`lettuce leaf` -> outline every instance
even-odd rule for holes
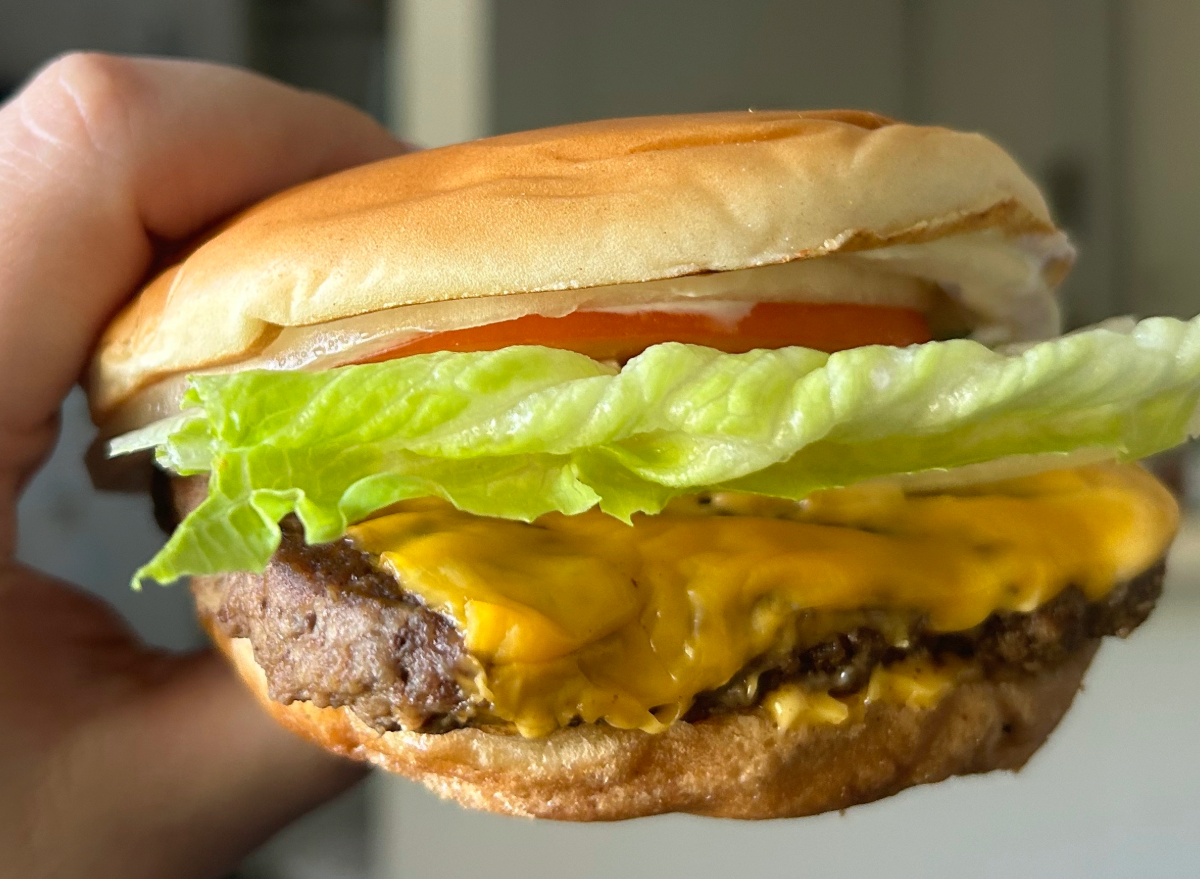
[[[1143,457],[1186,440],[1200,394],[1200,323],[1153,317],[1122,332],[1097,328],[1005,354],[964,339],[899,348],[874,346],[827,354],[797,347],[735,355],[678,343],[655,345],[617,371],[580,354],[537,346],[478,353],[439,353],[318,372],[251,372],[191,377],[182,417],[120,439],[120,451],[154,444],[160,464],[183,474],[209,472],[209,495],[135,578],[168,582],[189,574],[262,570],[279,543],[278,520],[295,512],[310,543],[337,539],[349,524],[402,499],[437,495],[472,513],[526,520],[554,510],[575,515],[595,505],[625,521],[637,511],[655,512],[676,495],[707,488],[727,488],[793,498],[866,479],[958,467],[1008,456],[1102,449],[1119,458]]]

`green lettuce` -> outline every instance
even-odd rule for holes
[[[317,372],[249,372],[191,377],[181,416],[118,439],[117,452],[155,446],[159,464],[181,474],[209,473],[209,496],[177,529],[166,545],[134,578],[169,582],[185,575],[262,570],[281,539],[277,522],[291,512],[300,517],[308,542],[336,540],[350,524],[402,499],[437,495],[472,513],[529,521],[552,510],[574,515],[595,506],[625,521],[637,511],[656,512],[673,496],[708,488],[734,489],[791,498],[876,477],[953,468],[1008,456],[1099,449],[1118,458],[1140,458],[1186,440],[1200,394],[1200,323],[1154,317],[1123,332],[1097,328],[1004,354],[965,339],[904,347],[868,346],[829,355],[799,347],[734,355],[674,342],[651,347],[619,371],[579,354],[537,346],[478,353],[438,353]]]

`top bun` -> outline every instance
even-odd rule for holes
[[[781,263],[841,251],[861,251],[992,229],[1007,241],[1059,241],[1058,254],[1066,247],[1036,186],[1004,151],[981,135],[901,124],[864,111],[771,111],[652,117],[593,122],[496,137],[392,158],[295,187],[250,208],[157,277],[120,313],[99,342],[88,384],[98,422],[143,387],[180,372],[239,362],[263,348],[284,327],[309,325],[404,305],[514,293],[596,287]]]

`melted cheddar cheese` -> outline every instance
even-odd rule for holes
[[[818,493],[799,503],[739,495],[682,500],[656,516],[635,516],[633,528],[595,510],[578,516],[548,515],[531,524],[469,515],[437,500],[408,501],[350,529],[351,538],[431,607],[454,617],[482,671],[474,683],[496,717],[513,723],[524,736],[541,735],[577,720],[656,732],[683,715],[698,693],[723,686],[750,661],[788,640],[806,620],[864,610],[924,616],[939,631],[968,630],[997,610],[1031,611],[1072,584],[1094,600],[1151,565],[1166,552],[1177,525],[1177,506],[1164,488],[1138,466],[1109,464],[1059,471],[936,494],[906,493],[894,484],[878,483]],[[873,677],[866,696],[932,705],[942,685],[885,670]],[[797,701],[794,692],[772,710],[780,722],[836,715],[839,710],[816,694]]]
[[[935,665],[925,660],[910,658],[886,667],[878,666],[872,672],[867,687],[859,693],[836,697],[828,693],[810,691],[795,683],[787,683],[768,693],[763,700],[764,707],[781,729],[791,729],[804,725],[838,725],[854,718],[861,718],[871,703],[879,701],[902,705],[912,709],[934,708],[958,681],[971,677],[971,669],[962,662],[953,662]]]

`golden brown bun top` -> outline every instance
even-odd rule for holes
[[[1056,234],[1046,206],[1036,187],[1004,151],[981,135],[900,124],[870,113],[771,111],[638,118],[585,123],[497,137],[389,159],[298,186],[245,211],[179,263],[160,274],[120,313],[101,339],[88,379],[93,409],[100,418],[139,389],[169,374],[243,360],[262,348],[282,327],[308,325],[402,305],[521,292],[583,288],[758,266],[842,251],[929,240],[965,231],[994,227],[1007,236]]]

